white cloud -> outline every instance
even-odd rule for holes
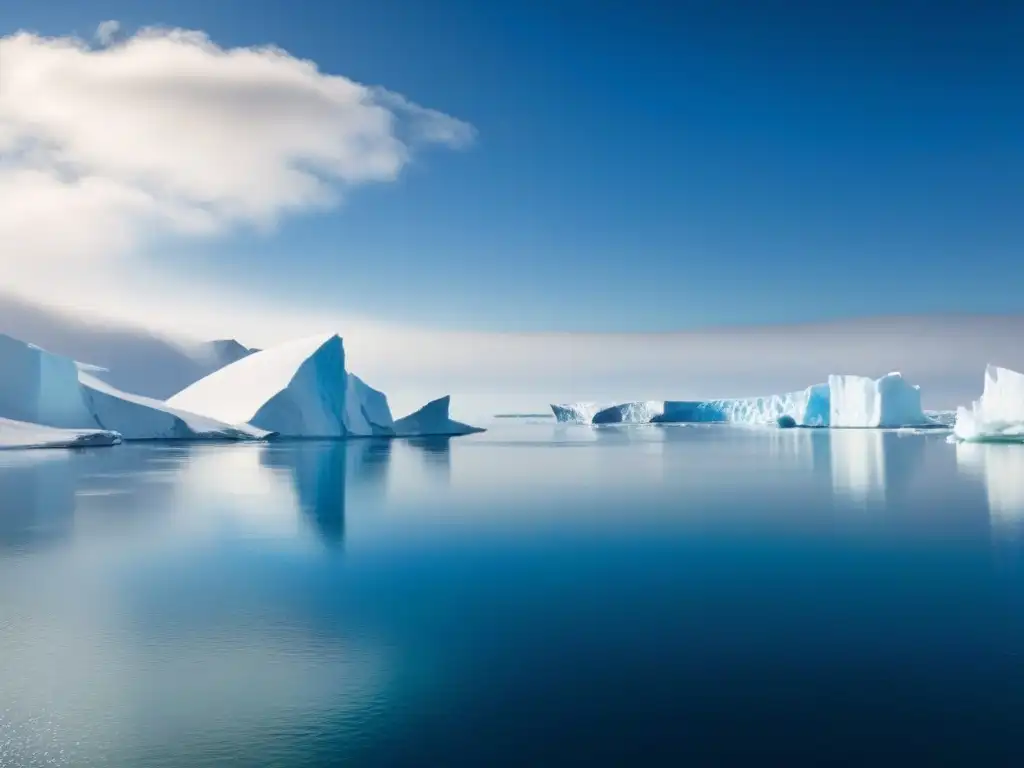
[[[270,227],[287,214],[337,205],[349,189],[360,184],[393,181],[422,144],[460,147],[474,138],[471,126],[392,93],[321,72],[316,65],[274,47],[221,48],[200,32],[175,29],[146,29],[118,40],[119,23],[107,20],[96,31],[97,48],[75,37],[47,38],[23,32],[0,38],[0,261],[5,289],[60,305],[93,309],[100,303],[125,316],[124,301],[130,291],[144,322],[151,313],[182,314],[182,307],[167,301],[167,286],[156,289],[156,265],[146,258],[151,242],[163,236],[206,237],[226,234],[239,227]]]
[[[95,33],[95,38],[100,45],[109,45],[120,30],[120,23],[115,20],[106,20],[99,24]]]

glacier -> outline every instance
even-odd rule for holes
[[[244,425],[234,426],[173,408],[158,400],[123,392],[95,377],[96,366],[79,364],[72,359],[53,354],[37,346],[0,334],[0,370],[4,371],[0,384],[0,417],[18,422],[59,429],[111,431],[126,439],[247,439],[264,437],[264,433]]]
[[[967,442],[1024,442],[1024,374],[1009,369],[988,365],[985,372],[983,391],[980,399],[973,402],[970,407],[958,407],[952,435],[955,440]]]
[[[98,429],[66,429],[51,427],[4,418],[0,418],[0,450],[47,448],[77,448],[115,445],[121,443],[121,436],[116,432]]]
[[[831,375],[827,383],[814,385],[799,391],[762,397],[720,399],[697,401],[636,401],[607,406],[587,402],[551,405],[557,421],[588,424],[633,423],[730,423],[750,425],[776,425],[792,421],[794,426],[876,428],[908,426],[936,426],[936,422],[923,413],[919,388],[910,384],[898,373],[890,373],[878,379],[852,375]]]
[[[446,396],[432,401],[413,413],[394,422],[394,428],[396,436],[456,436],[480,432],[484,430],[451,419],[449,415],[450,396]]]

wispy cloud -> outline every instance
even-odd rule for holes
[[[147,253],[153,240],[165,236],[210,238],[244,227],[268,228],[291,213],[337,206],[356,185],[394,181],[418,149],[429,144],[460,148],[473,139],[473,127],[443,113],[414,104],[402,96],[320,71],[316,65],[273,47],[222,48],[200,31],[151,28],[124,36],[117,21],[105,21],[95,32],[96,45],[75,37],[49,38],[23,32],[0,38],[0,252],[5,289],[63,306],[105,306],[123,315],[167,305],[166,288],[151,285]],[[137,306],[127,313],[122,299],[134,299]]]

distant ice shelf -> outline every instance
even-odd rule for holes
[[[817,384],[800,391],[762,397],[717,399],[698,401],[636,401],[610,405],[584,402],[551,405],[557,421],[597,425],[619,423],[730,423],[752,425],[777,425],[781,423],[807,427],[846,427],[869,428],[938,425],[922,411],[920,389],[908,383],[900,373],[891,373],[877,379],[851,375],[831,375],[826,384]]]

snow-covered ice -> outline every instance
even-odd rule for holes
[[[236,427],[169,407],[161,401],[123,392],[95,377],[95,366],[83,365],[35,346],[0,334],[0,417],[17,421],[49,427],[82,430],[107,430],[116,432],[126,439],[208,438],[221,439],[245,439],[262,437],[263,433],[244,426]]]
[[[791,419],[800,427],[887,427],[936,425],[921,410],[920,390],[906,382],[899,373],[892,373],[878,379],[856,376],[831,375],[827,384],[817,384],[800,391],[763,397],[722,399],[698,401],[637,401],[608,406],[591,403],[552,404],[552,409],[558,421],[588,424],[617,423],[731,423],[749,425],[778,425],[781,419]]]
[[[234,440],[261,439],[268,436],[267,432],[245,424],[231,425],[200,415],[176,408],[158,400],[121,391],[84,372],[80,372],[79,377],[86,402],[96,422],[101,428],[116,430],[127,440],[144,439],[213,439]]]
[[[452,420],[449,415],[450,396],[445,396],[430,402],[415,412],[394,422],[394,428],[396,436],[454,436],[484,431],[478,428]]]
[[[0,417],[0,450],[38,448],[73,448],[116,445],[121,442],[121,436],[116,432],[97,429],[64,429],[23,422]]]
[[[374,434],[374,429],[358,398],[362,388],[348,381],[342,338],[332,334],[303,338],[273,347],[245,357],[194,383],[166,401],[173,407],[201,414],[226,423],[248,424],[288,437],[339,437]],[[379,402],[372,406],[379,413]]]
[[[232,424],[247,423],[285,437],[313,437],[328,438],[352,436],[390,435],[394,433],[394,424],[386,396],[347,371],[343,341],[339,335],[331,334],[303,338],[251,354],[205,377],[168,400],[169,405]]]
[[[953,435],[958,440],[972,442],[1024,442],[1024,374],[1008,369],[990,365],[986,369],[982,396],[969,407],[957,408]]]

